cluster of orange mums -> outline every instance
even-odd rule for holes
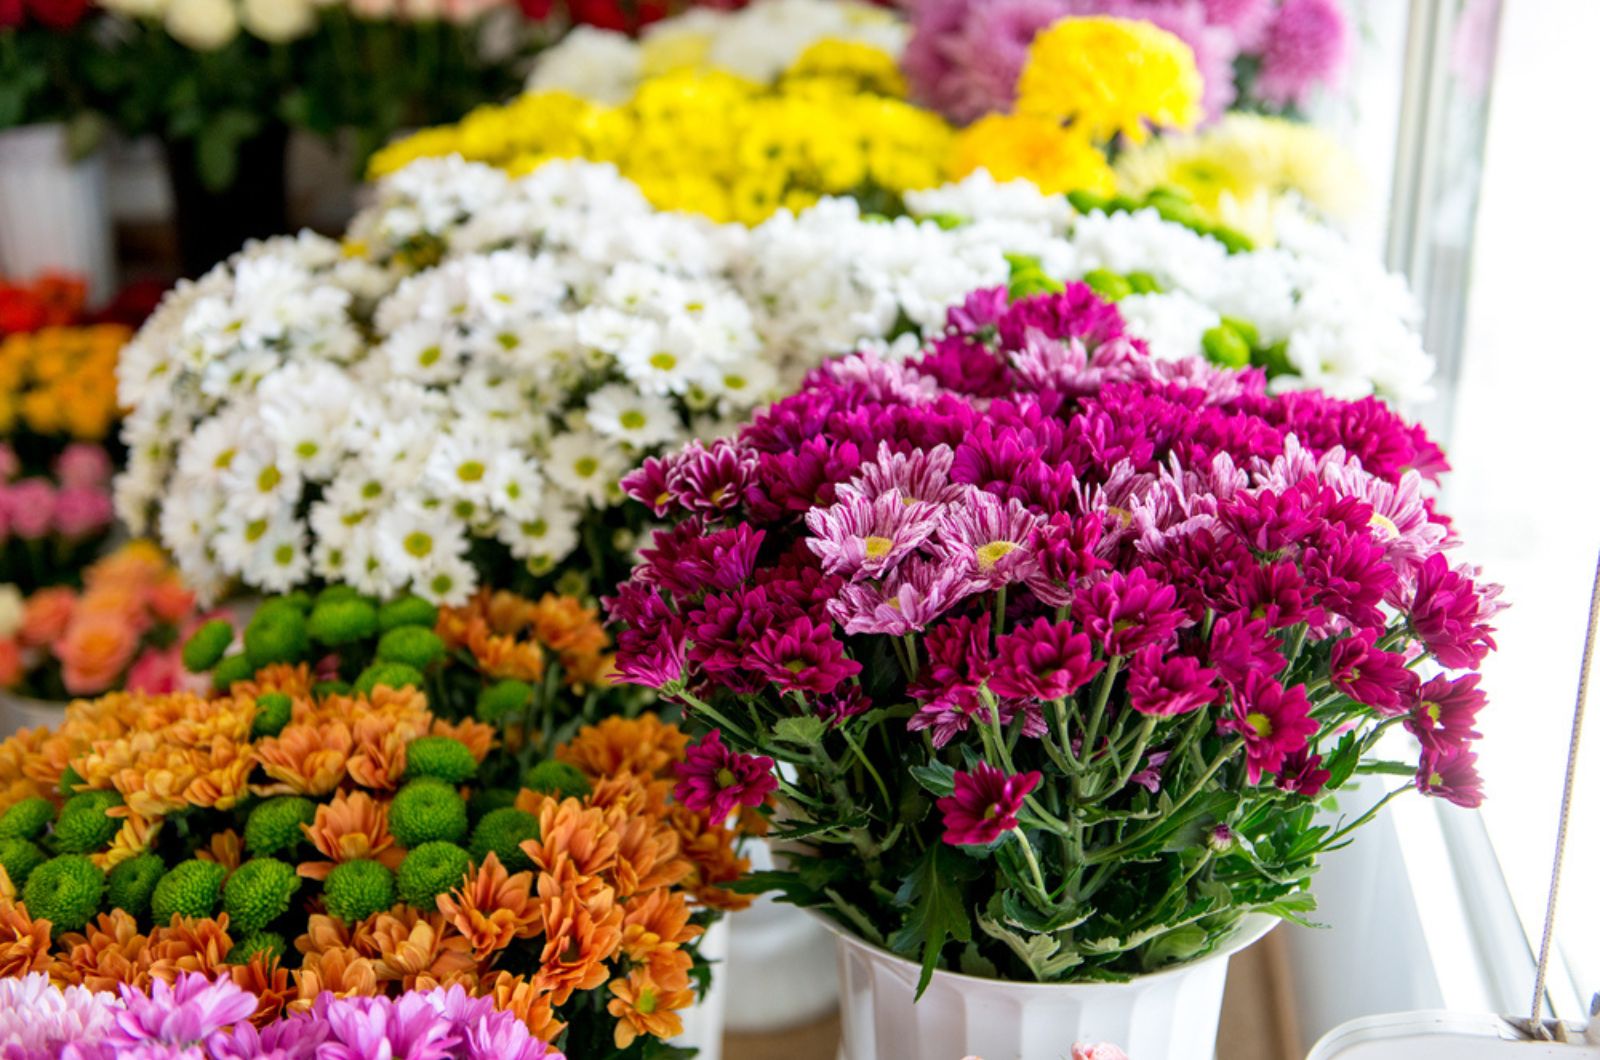
[[[0,976],[46,971],[58,982],[108,989],[121,982],[139,986],[190,971],[228,975],[261,998],[258,1024],[307,1005],[324,990],[344,997],[458,984],[517,1013],[540,1038],[552,1040],[565,1028],[561,1009],[577,995],[604,988],[619,1049],[641,1036],[669,1037],[682,1031],[678,1012],[693,1002],[691,944],[704,930],[690,920],[694,908],[739,908],[749,900],[724,888],[748,868],[735,849],[737,834],[669,800],[673,768],[683,757],[688,738],[675,727],[648,714],[634,719],[614,717],[585,729],[554,756],[584,773],[593,790],[581,800],[522,790],[515,805],[540,819],[539,838],[522,844],[535,868],[513,874],[491,852],[429,911],[400,905],[350,925],[326,914],[314,899],[305,933],[292,941],[296,956],[255,951],[245,963],[232,964],[228,917],[183,919],[144,932],[129,913],[116,909],[52,940],[49,922],[32,919],[0,868]],[[494,748],[495,729],[473,720],[449,723],[432,715],[422,692],[378,687],[369,695],[314,696],[307,666],[269,668],[218,696],[117,694],[73,705],[60,729],[28,731],[0,744],[0,810],[31,795],[59,798],[62,790],[114,789],[123,797],[124,824],[109,849],[94,856],[105,869],[150,847],[169,818],[193,808],[229,810],[250,796],[290,793],[322,800],[305,832],[319,855],[298,865],[299,875],[320,880],[342,861],[366,857],[394,866],[404,854],[388,830],[388,799],[405,772],[405,745],[418,735],[445,735],[461,741],[480,761]],[[270,691],[292,697],[291,720],[277,736],[251,740],[257,697]],[[240,837],[226,829],[196,855],[234,870],[242,860]],[[515,975],[502,964],[535,971]]]
[[[614,667],[614,655],[608,651],[609,641],[595,610],[568,596],[548,594],[536,601],[509,592],[484,589],[462,607],[441,609],[436,631],[448,649],[469,651],[479,671],[491,678],[521,680],[534,685],[545,678],[551,654],[559,662],[565,683],[571,688],[601,686]]]

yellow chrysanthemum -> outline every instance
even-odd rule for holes
[[[1160,138],[1121,156],[1116,167],[1121,189],[1135,196],[1163,187],[1180,190],[1213,221],[1241,230],[1261,242],[1271,242],[1275,216],[1289,196],[1297,196],[1321,214],[1334,218],[1348,218],[1360,207],[1364,181],[1355,159],[1331,137],[1311,126],[1266,116],[1231,114],[1209,128],[1189,136]]]
[[[829,89],[868,93],[902,100],[907,94],[906,82],[893,56],[879,48],[862,42],[830,38],[825,38],[808,47],[783,74],[783,80],[792,85],[807,83],[826,85]]]
[[[115,372],[118,353],[132,333],[118,324],[88,327],[53,327],[29,334],[14,334],[0,341],[0,430],[9,433],[20,428],[36,434],[66,436],[87,441],[98,441],[107,436],[117,415]]]
[[[1114,175],[1103,154],[1082,135],[1052,119],[1023,114],[1005,115],[991,114],[958,133],[952,153],[951,175],[958,179],[983,168],[998,180],[1028,179],[1046,193],[1064,193],[1080,189],[1106,194],[1115,189]]]
[[[1144,21],[1104,17],[1062,19],[1034,37],[1018,86],[1017,112],[1070,122],[1092,141],[1105,142],[1120,134],[1135,144],[1144,142],[1150,125],[1188,130],[1200,119],[1203,84],[1192,50],[1179,38]]]

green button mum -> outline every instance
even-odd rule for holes
[[[278,796],[267,800],[254,808],[247,819],[243,838],[246,850],[258,856],[292,852],[305,840],[301,824],[309,824],[314,820],[316,806],[308,799],[297,796]]]
[[[424,778],[408,783],[396,796],[391,805],[389,822],[391,832],[404,847],[413,848],[431,840],[458,843],[466,837],[468,829],[466,805],[458,793],[448,784],[433,778]]]
[[[81,930],[99,910],[106,886],[105,876],[86,855],[70,854],[54,858],[37,867],[29,877],[23,892],[23,901],[32,917],[50,921],[53,934]]]
[[[423,843],[409,853],[397,872],[397,887],[400,900],[419,909],[434,910],[436,897],[460,886],[471,862],[468,852],[455,844],[439,841]]]
[[[240,934],[248,935],[260,932],[289,909],[291,900],[302,884],[293,867],[274,858],[255,858],[243,864],[227,879],[223,892],[223,908],[230,918],[230,926]]]
[[[156,854],[144,853],[120,863],[111,870],[107,878],[107,908],[123,910],[136,918],[142,919],[148,914],[154,892],[166,871],[165,862]]]
[[[348,924],[353,924],[375,913],[388,909],[394,904],[396,895],[394,876],[387,868],[375,861],[363,859],[341,863],[332,870],[325,881],[324,900],[328,912]]]
[[[178,864],[159,881],[152,895],[151,908],[152,919],[158,925],[167,925],[175,915],[191,918],[210,917],[217,908],[226,871],[220,863],[192,859]]]

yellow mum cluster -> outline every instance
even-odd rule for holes
[[[1146,22],[1106,17],[1061,19],[1035,37],[1019,82],[1015,113],[988,115],[961,133],[955,146],[952,172],[958,178],[982,167],[1001,180],[1028,179],[1047,192],[1086,190],[1104,194],[1115,189],[1116,179],[1103,148],[1119,135],[1131,143],[1143,143],[1151,126],[1187,129],[1200,119],[1203,83],[1191,49],[1175,36]]]
[[[117,414],[115,370],[118,353],[131,336],[130,329],[117,324],[84,327],[53,327],[30,333],[13,334],[0,341],[0,434],[10,435],[22,429],[39,435],[68,436],[88,442],[105,439]]]
[[[903,191],[938,185],[947,178],[952,131],[942,118],[903,100],[904,84],[890,56],[867,45],[825,40],[808,49],[773,86],[759,85],[723,72],[677,71],[646,79],[629,102],[613,107],[557,91],[529,93],[505,105],[479,108],[457,125],[427,130],[382,151],[372,162],[375,176],[395,171],[417,158],[455,153],[521,174],[553,158],[581,158],[614,163],[659,208],[698,212],[719,221],[758,223],[780,208],[803,209],[827,194],[855,194],[870,208],[892,209]]]

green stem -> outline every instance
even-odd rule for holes
[[[997,637],[1004,634],[1005,630],[1006,606],[1007,602],[1007,587],[1003,585],[997,590],[995,609],[995,636]]]
[[[751,736],[740,726],[736,724],[707,703],[686,690],[677,693],[677,697],[683,700],[693,709],[704,714],[724,728],[737,735],[748,743],[751,742]]]
[[[838,730],[857,758],[872,778],[884,800],[886,812],[893,814],[895,804],[889,795],[886,784],[877,770],[867,757],[847,726],[840,726]]]
[[[1050,903],[1049,892],[1045,885],[1040,866],[1028,840],[1019,827],[1011,829],[1021,847],[1021,851],[1025,860],[1028,865],[1036,888],[1042,902],[1046,904]]]
[[[1389,802],[1410,790],[1412,785],[1406,784],[1391,791],[1353,822],[1340,828],[1325,838],[1317,847],[1317,853],[1326,852],[1334,844],[1344,837],[1372,820]]]
[[[1084,762],[1089,762],[1095,753],[1095,746],[1099,738],[1109,697],[1122,663],[1122,656],[1114,656],[1110,660],[1097,685],[1085,734],[1084,746],[1082,750]]]
[[[1116,844],[1085,855],[1085,860],[1093,865],[1114,859],[1143,841],[1154,829],[1164,826],[1166,820],[1193,799],[1212,778],[1244,745],[1243,737],[1235,740],[1222,750],[1200,778],[1169,808],[1163,818]]]

